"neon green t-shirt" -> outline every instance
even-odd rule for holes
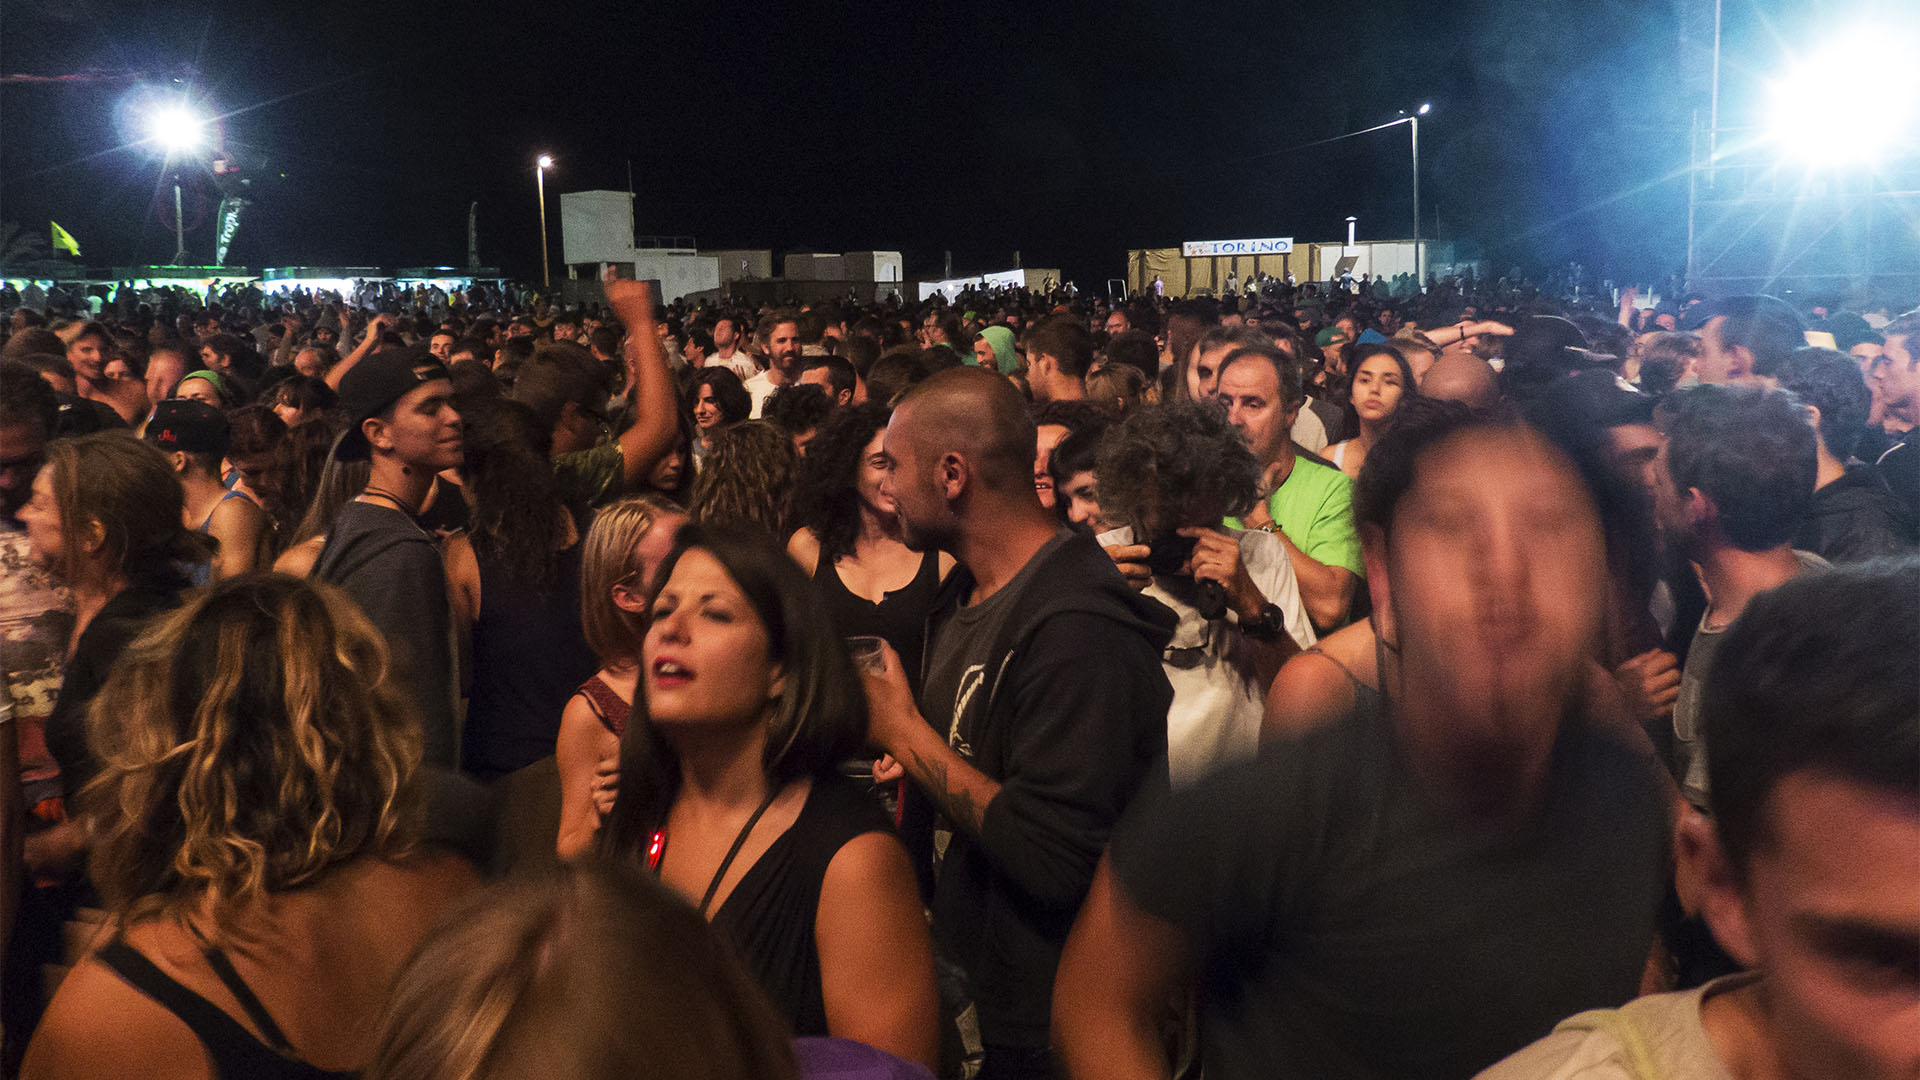
[[[1352,480],[1339,470],[1297,456],[1287,480],[1268,497],[1268,515],[1284,535],[1311,558],[1325,565],[1343,567],[1362,577],[1365,573],[1359,542],[1352,515]],[[1243,528],[1238,519],[1228,518],[1225,525],[1232,528]]]

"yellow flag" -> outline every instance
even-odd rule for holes
[[[55,222],[50,222],[51,230],[51,245],[54,251],[65,251],[77,257],[80,253],[79,245],[73,236]]]

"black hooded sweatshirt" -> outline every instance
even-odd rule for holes
[[[1177,619],[1164,605],[1131,589],[1094,539],[1077,533],[1035,556],[1043,561],[1025,585],[996,637],[979,693],[987,703],[966,739],[974,766],[1003,786],[986,808],[980,836],[955,831],[942,865],[933,903],[935,929],[946,951],[965,968],[988,1045],[1038,1049],[1048,1046],[1052,983],[1067,933],[1086,895],[1111,831],[1147,779],[1166,770],[1166,718],[1172,695],[1160,659]],[[973,590],[973,576],[961,566],[947,580],[929,618],[929,665],[939,632]],[[936,708],[928,716],[946,716],[950,708]]]
[[[1793,548],[1813,552],[1833,563],[1857,562],[1883,556],[1896,556],[1912,551],[1915,543],[1910,524],[1903,519],[1902,507],[1883,476],[1873,468],[1862,466],[1849,468],[1843,476],[1815,492],[1810,511],[1793,540]]]

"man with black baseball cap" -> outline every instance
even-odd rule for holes
[[[197,586],[255,570],[261,563],[261,544],[271,528],[266,512],[240,492],[228,488],[221,480],[221,465],[230,444],[230,428],[224,412],[204,402],[186,397],[159,401],[145,428],[145,438],[165,454],[181,481],[185,496],[183,524],[215,538],[219,545],[210,565],[194,567],[191,576]]]
[[[457,723],[451,617],[444,571],[435,538],[416,520],[437,473],[461,463],[462,423],[450,400],[454,389],[444,366],[424,350],[386,349],[360,360],[341,381],[338,397],[352,424],[333,451],[342,460],[368,459],[372,468],[365,488],[333,521],[311,576],[345,590],[386,637],[400,681],[410,689],[423,729],[424,761],[452,768],[457,760]]]

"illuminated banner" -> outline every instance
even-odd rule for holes
[[[1251,255],[1290,254],[1293,249],[1293,238],[1282,238],[1205,241],[1188,241],[1182,243],[1182,254],[1186,257],[1197,257],[1227,255]]]

